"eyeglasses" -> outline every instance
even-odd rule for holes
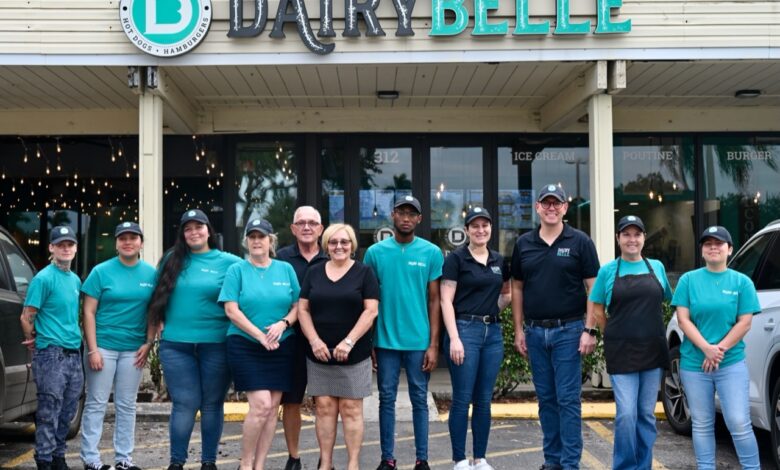
[[[544,209],[548,209],[553,206],[555,209],[559,209],[563,206],[564,202],[557,200],[551,201],[545,200],[539,203]]]
[[[318,227],[320,224],[319,222],[311,220],[300,220],[295,222],[294,221],[294,225],[300,228],[303,228],[307,226],[314,228]]]
[[[414,211],[395,211],[396,215],[402,218],[412,218],[416,217],[420,215],[418,212]]]
[[[351,245],[351,240],[349,239],[332,239],[328,240],[328,245],[334,247],[338,246],[342,246],[347,247]]]

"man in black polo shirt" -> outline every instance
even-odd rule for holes
[[[563,188],[550,184],[541,188],[535,206],[542,225],[537,229],[521,235],[516,242],[512,258],[512,307],[515,330],[515,347],[524,356],[529,357],[535,389],[539,405],[539,415],[543,433],[544,470],[578,469],[582,451],[581,412],[581,355],[593,353],[596,342],[595,318],[590,310],[582,320],[587,308],[587,292],[592,286],[600,267],[594,244],[586,234],[564,223],[563,218],[569,206]]]
[[[319,238],[323,230],[320,213],[314,208],[310,206],[301,206],[295,211],[291,230],[297,242],[280,249],[277,253],[277,259],[290,263],[293,267],[299,282],[301,284],[308,268],[319,263],[327,261],[327,256],[321,249],[319,245]],[[289,456],[284,470],[301,470],[299,451],[299,440],[301,429],[301,407],[307,383],[305,353],[307,346],[307,342],[296,321],[295,326],[297,345],[296,356],[294,360],[292,390],[283,394],[281,402],[283,406],[283,423],[285,438]]]

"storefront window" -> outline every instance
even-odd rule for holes
[[[324,139],[320,150],[321,160],[320,158],[322,180],[321,184],[322,194],[322,203],[319,209],[325,226],[334,223],[344,223],[345,219],[345,148],[330,139]]]
[[[359,231],[358,235],[359,253],[361,258],[366,248],[375,242],[392,235],[393,222],[390,215],[393,209],[394,201],[398,198],[412,193],[412,149],[408,147],[360,147],[358,151],[360,173],[359,210]]]
[[[736,250],[752,235],[768,223],[780,217],[780,191],[778,183],[780,179],[780,137],[744,136],[704,136],[702,140],[702,150],[705,188],[704,205],[703,210],[705,225],[723,225],[731,232]]]
[[[517,236],[535,228],[539,224],[535,208],[536,193],[543,184],[556,184],[561,186],[569,197],[569,209],[564,218],[565,222],[590,234],[590,213],[589,156],[587,136],[545,136],[541,135],[519,138],[507,145],[498,145],[498,206],[499,250],[506,258],[511,255]]]
[[[298,151],[294,143],[281,141],[238,142],[236,150],[236,178],[238,195],[236,202],[235,227],[237,234],[237,240],[241,241],[246,223],[253,217],[263,217],[271,223],[279,238],[279,247],[292,243],[293,239],[289,226],[297,203],[297,179]]]
[[[484,205],[482,147],[430,147],[431,186],[431,211],[430,215],[431,225],[431,242],[442,248],[446,253],[467,242],[464,221],[466,214],[472,207]]]
[[[697,253],[695,233],[694,196],[695,187],[693,142],[691,138],[682,137],[634,136],[617,136],[614,147],[615,213],[616,220],[625,215],[637,215],[644,221],[647,232],[643,255],[660,260],[666,268],[670,282],[674,285],[681,274],[695,266]]]

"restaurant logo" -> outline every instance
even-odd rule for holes
[[[212,16],[211,0],[120,0],[120,22],[125,33],[134,45],[146,53],[159,57],[174,57],[191,51],[204,39],[210,27]]]

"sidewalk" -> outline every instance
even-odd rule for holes
[[[538,419],[538,408],[532,384],[522,384],[510,396],[520,401],[515,403],[493,403],[492,408],[492,419]],[[615,415],[615,407],[611,389],[595,388],[589,385],[583,387],[582,415],[584,419],[613,419]],[[440,368],[433,371],[429,385],[428,404],[430,421],[447,421],[447,413],[439,414],[434,401],[434,397],[447,400],[451,398],[451,388],[449,374],[447,368]],[[171,412],[171,403],[137,403],[137,421],[156,422],[167,422]],[[396,421],[411,422],[411,404],[408,397],[405,376],[402,371],[396,406]],[[225,422],[242,422],[248,410],[248,404],[244,402],[225,402]],[[379,405],[378,392],[375,392],[364,400],[364,421],[369,422],[377,422]],[[659,419],[664,417],[662,405],[659,401],[656,407],[656,415]],[[106,419],[113,419],[114,413],[111,402],[106,415]],[[314,421],[313,416],[304,416],[304,421]],[[376,390],[376,383],[372,389]]]

